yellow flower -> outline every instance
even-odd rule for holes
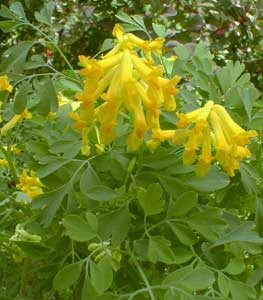
[[[163,142],[167,140],[171,140],[174,138],[175,134],[175,130],[162,130],[159,128],[154,128],[152,132],[151,139],[147,142],[147,146],[151,149],[154,149],[159,146],[161,142]]]
[[[30,175],[28,175],[26,170],[24,168],[19,178],[19,182],[16,186],[17,189],[20,190],[26,194],[32,199],[33,199],[42,194],[43,194],[43,190],[42,189],[43,185],[40,180],[35,174],[33,171],[30,171]]]
[[[0,92],[2,91],[6,91],[11,92],[13,88],[13,86],[9,83],[8,78],[5,74],[4,76],[0,76]]]
[[[195,171],[198,176],[203,176],[209,171],[211,163],[213,159],[212,155],[211,140],[211,134],[209,126],[206,126],[203,130],[202,150],[201,154],[199,158],[199,162],[196,164]]]
[[[196,174],[203,177],[208,171],[213,160],[217,160],[230,177],[235,175],[234,171],[240,168],[240,160],[251,155],[249,149],[245,146],[250,143],[250,138],[257,136],[257,132],[253,130],[246,131],[234,122],[224,107],[213,103],[213,101],[208,101],[204,106],[186,114],[180,113],[177,114],[179,121],[177,125],[180,129],[176,130],[173,140],[175,144],[183,143],[184,147],[183,160],[184,164],[191,165],[197,162],[195,169]],[[182,132],[178,135],[178,130],[188,130],[188,132]],[[183,135],[183,141],[181,138]]]
[[[133,129],[127,140],[128,151],[136,151],[143,141],[147,130],[152,128],[159,128],[159,119],[161,107],[164,107],[168,111],[174,111],[176,107],[176,103],[174,97],[178,91],[176,85],[180,79],[178,75],[171,79],[167,79],[162,76],[163,70],[162,66],[153,64],[152,53],[159,55],[162,50],[164,39],[160,38],[146,41],[138,37],[131,33],[125,33],[121,25],[116,24],[113,30],[113,35],[116,39],[114,48],[104,55],[99,59],[95,59],[83,56],[79,56],[80,64],[83,68],[79,73],[84,79],[84,87],[83,92],[77,94],[76,97],[81,102],[80,111],[75,113],[71,113],[71,117],[75,120],[75,128],[91,127],[98,122],[99,134],[103,144],[111,143],[115,137],[115,128],[117,124],[118,115],[120,111],[127,111],[133,115]],[[85,111],[89,116],[89,121],[79,116]],[[143,54],[141,57],[138,50]]]
[[[1,135],[3,136],[7,134],[8,131],[15,127],[16,124],[20,121],[24,119],[30,119],[32,118],[32,114],[26,109],[21,113],[22,114],[16,115],[2,127],[1,131]]]
[[[8,161],[5,159],[0,159],[0,166],[7,167],[8,167]]]

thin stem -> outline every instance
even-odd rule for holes
[[[20,83],[25,80],[30,80],[35,77],[46,76],[52,76],[50,75],[57,76],[61,74],[55,73],[39,73],[37,74],[28,75],[18,81],[13,85],[14,87]]]
[[[76,78],[78,79],[78,77],[75,73],[75,71],[74,69],[64,54],[60,48],[57,44],[57,43],[50,39],[48,35],[47,35],[41,30],[40,29],[29,22],[27,23],[23,23],[31,27],[38,32],[49,42],[54,46],[59,53],[61,57],[62,57],[69,68],[73,73]]]
[[[145,233],[150,240],[150,236],[149,231],[147,227],[147,217],[148,216],[144,215],[144,227]]]
[[[75,255],[74,242],[75,241],[71,240],[71,255],[72,263],[76,262],[75,261]]]
[[[154,295],[150,284],[143,270],[138,262],[136,258],[133,254],[129,247],[128,243],[126,243],[126,247],[128,251],[130,256],[134,262],[135,265],[145,284],[151,300],[155,300],[155,296]],[[129,300],[130,300],[134,297],[129,297]]]

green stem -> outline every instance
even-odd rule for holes
[[[128,243],[126,243],[126,249],[127,249],[132,260],[133,260],[136,267],[144,282],[147,290],[149,294],[151,300],[155,300],[155,296],[154,295],[150,284],[143,270],[138,262],[136,258],[133,254],[129,247]],[[129,297],[129,299],[132,299],[134,297]]]
[[[75,253],[74,246],[74,242],[75,241],[71,240],[71,253],[72,263],[76,262],[75,261]]]
[[[20,292],[21,296],[22,296],[26,295],[28,287],[28,283],[30,274],[31,260],[30,258],[25,258],[23,262],[23,266],[21,278],[20,285]]]
[[[57,44],[57,43],[51,40],[48,35],[47,35],[41,30],[39,28],[28,22],[23,24],[30,26],[31,27],[38,32],[50,43],[54,46],[59,53],[61,57],[62,57],[69,68],[73,73],[76,79],[77,78],[78,80],[78,76],[75,74],[75,70],[74,69],[64,54],[60,48]]]

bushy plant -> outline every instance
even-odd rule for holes
[[[34,40],[20,40],[3,53],[0,68],[0,86],[2,106],[0,177],[1,184],[0,191],[0,299],[82,299],[111,300],[115,299],[154,300],[230,299],[239,300],[262,299],[263,262],[262,257],[263,228],[262,177],[262,114],[260,100],[263,94],[253,85],[243,63],[229,61],[223,67],[216,64],[214,57],[205,43],[189,44],[178,44],[172,50],[166,49],[164,37],[170,33],[164,26],[157,23],[152,24],[153,33],[148,31],[141,16],[120,13],[116,16],[119,23],[114,26],[113,35],[104,42],[98,54],[92,58],[85,53],[79,57],[79,67],[73,66],[60,47],[59,39],[53,30],[52,15],[55,5],[51,1],[34,13],[35,21],[29,21],[21,3],[16,1],[9,7],[1,5],[0,14],[4,19],[0,24],[0,28],[6,32],[21,28],[38,33],[41,38]],[[52,49],[52,54],[45,50]]]

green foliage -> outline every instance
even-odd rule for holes
[[[91,133],[91,154],[88,158],[80,153],[81,137],[68,116],[74,109],[73,102],[61,106],[57,99],[57,93],[72,98],[83,86],[77,72],[61,50],[67,41],[57,39],[58,25],[54,21],[59,15],[59,5],[51,1],[43,5],[33,1],[25,1],[26,6],[14,1],[10,7],[2,5],[0,11],[0,29],[4,32],[27,38],[6,49],[2,57],[0,67],[1,74],[7,74],[15,89],[9,98],[1,92],[3,104],[3,124],[15,114],[20,114],[27,106],[33,114],[33,118],[20,123],[1,140],[1,157],[8,160],[10,168],[0,167],[0,299],[49,299],[113,300],[117,299],[184,300],[228,299],[239,300],[262,299],[263,262],[262,257],[263,230],[262,163],[262,143],[255,139],[250,146],[253,157],[241,163],[240,172],[232,179],[225,173],[215,164],[206,176],[197,177],[192,166],[183,166],[181,147],[165,143],[151,153],[144,144],[137,153],[127,153],[125,139],[131,127],[125,120],[131,116],[119,114],[120,123],[116,140],[101,151],[95,127]],[[216,65],[222,52],[216,52],[216,33],[212,37],[212,53],[204,42],[182,44],[190,31],[201,35],[200,26],[205,26],[210,18],[215,21],[218,10],[226,16],[233,15],[234,4],[227,8],[228,1],[194,2],[180,1],[170,7],[176,7],[178,14],[173,20],[167,15],[161,15],[152,25],[153,31],[160,37],[172,36],[182,43],[169,48],[178,56],[176,61],[169,60],[165,54],[161,59],[168,77],[179,74],[183,77],[177,101],[180,111],[190,111],[211,99],[227,107],[233,118],[243,127],[257,129],[262,138],[262,94],[253,84],[246,70],[247,60],[243,63],[229,61],[224,66]],[[117,19],[123,23],[127,31],[140,31],[144,34],[152,34],[139,11],[148,4],[130,1],[91,1],[99,7],[109,8],[108,17],[113,18],[112,12],[118,12]],[[26,194],[16,190],[17,177],[24,168],[35,170],[43,185],[44,193],[30,202]],[[177,120],[176,114],[162,112],[161,121],[162,128],[172,129]],[[101,28],[97,22],[105,17],[95,11],[92,22],[99,27],[81,35],[81,39],[93,37]],[[137,14],[129,16],[119,9],[131,4]],[[45,49],[51,49],[56,59],[47,60],[44,53]],[[103,45],[100,53],[113,46],[110,38]],[[74,36],[73,43],[65,50],[76,56]],[[158,12],[164,8],[152,1],[153,11]],[[228,39],[224,45],[230,48],[236,39]],[[16,154],[10,150],[14,144],[22,151]],[[194,10],[196,4],[201,8],[200,17]],[[80,21],[70,27],[64,30],[71,32]],[[242,6],[238,11],[238,17],[244,13]],[[102,32],[95,44],[101,44]],[[223,18],[222,27],[228,21]],[[63,70],[57,70],[57,66],[63,66]],[[33,5],[37,7],[32,15]],[[235,56],[229,52],[226,57]],[[177,32],[171,31],[174,25]],[[221,20],[216,20],[218,27]]]

